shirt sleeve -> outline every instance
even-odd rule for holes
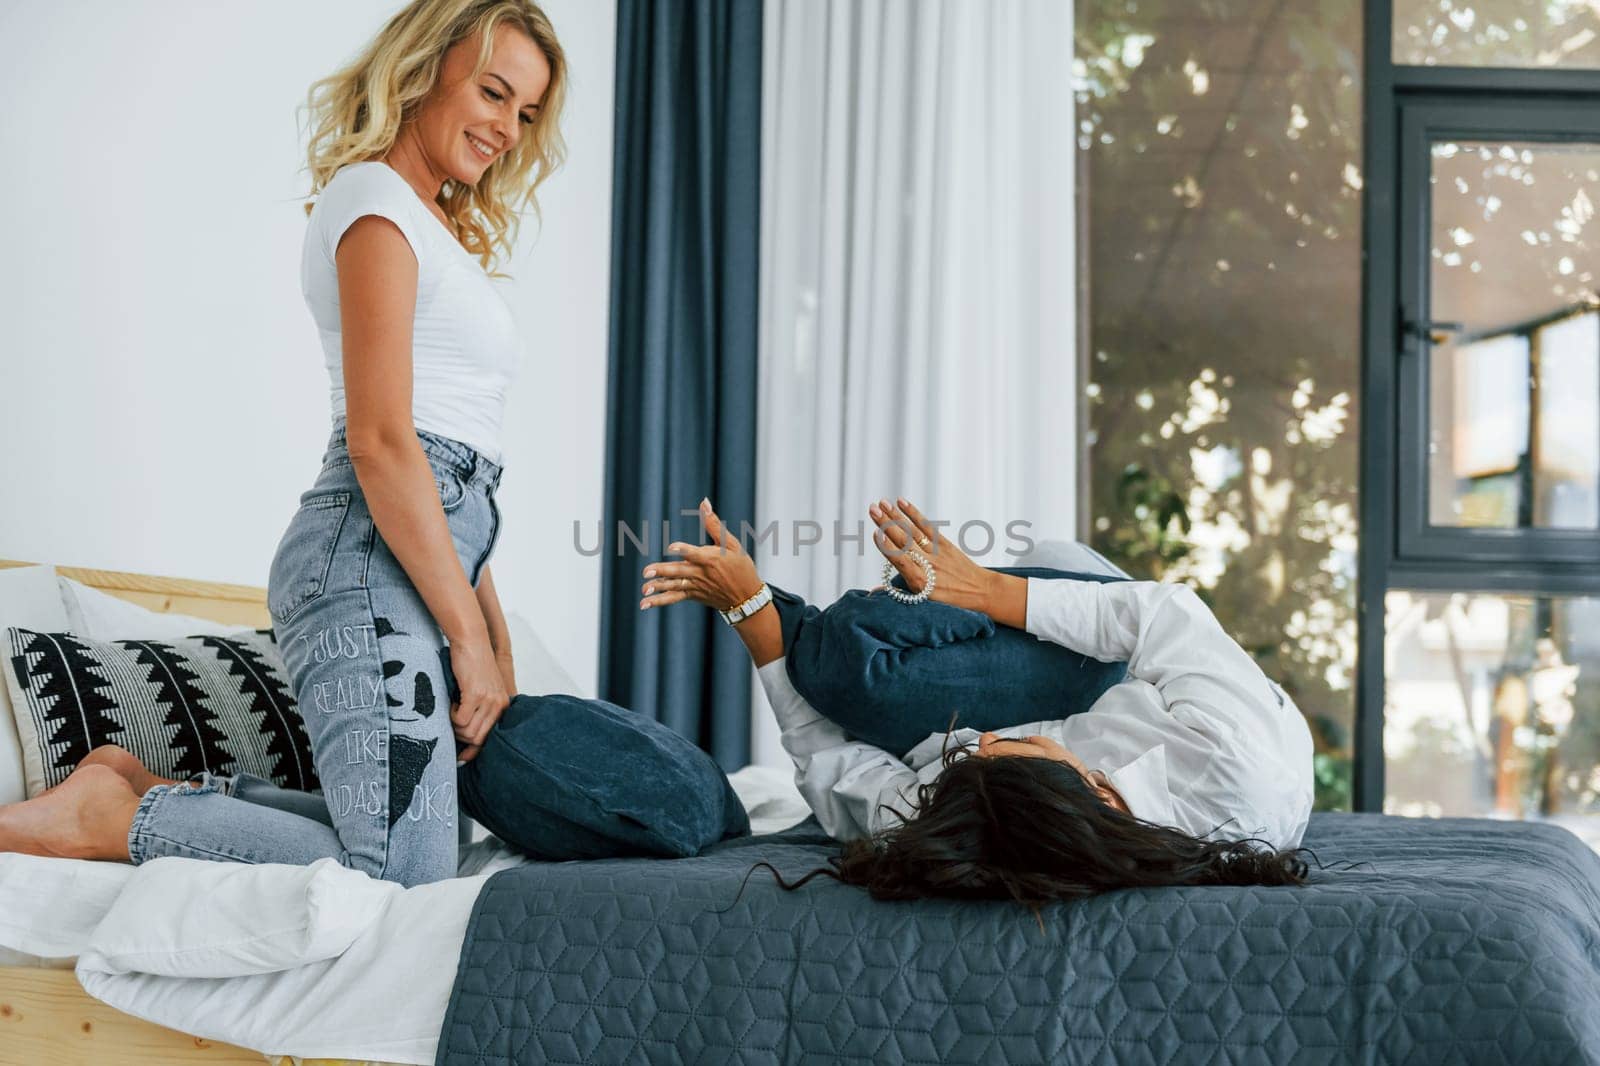
[[[780,741],[795,764],[795,783],[824,830],[838,841],[865,837],[897,823],[910,814],[920,775],[888,751],[849,737],[842,728],[816,711],[796,690],[787,675],[785,658],[781,657],[756,670],[780,726]]]
[[[357,219],[370,215],[380,216],[392,222],[405,237],[420,268],[424,255],[417,211],[421,206],[416,194],[406,185],[405,180],[384,165],[349,164],[340,169],[324,188],[315,206],[323,252],[329,264],[335,263],[335,252],[344,233]]]
[[[1242,730],[1265,724],[1276,730],[1277,699],[1266,676],[1253,659],[1226,632],[1193,590],[1183,584],[1137,581],[1102,583],[1063,579],[1029,578],[1025,628],[1032,634],[1102,661],[1127,661],[1128,676],[1154,686],[1174,717],[1223,743]]]

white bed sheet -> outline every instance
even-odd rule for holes
[[[420,1065],[433,1063],[471,908],[484,881],[495,872],[526,861],[492,838],[465,847],[458,878],[408,889],[340,867],[331,858],[305,867],[274,864],[251,866],[168,857],[138,866],[0,854],[0,964],[74,965],[79,981],[90,994],[123,1011],[178,1030],[274,1055],[371,1059]],[[730,776],[757,833],[773,832],[798,822],[809,813],[787,770],[750,766]]]

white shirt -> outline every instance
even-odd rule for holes
[[[301,281],[304,298],[319,330],[330,380],[332,420],[345,415],[342,335],[335,250],[344,232],[357,218],[374,214],[391,220],[403,232],[418,262],[418,288],[412,334],[412,414],[415,427],[466,443],[495,463],[502,462],[501,434],[507,392],[526,353],[508,304],[475,257],[467,251],[401,175],[385,163],[374,160],[342,166],[323,189],[310,214],[302,252]]]
[[[1263,838],[1279,849],[1299,846],[1313,799],[1312,737],[1301,712],[1227,633],[1188,586],[1142,581],[1102,583],[1063,579],[1028,578],[1026,632],[1102,661],[1127,661],[1127,678],[1107,690],[1088,710],[1062,720],[1036,722],[993,731],[1006,739],[1040,734],[1059,742],[1091,768],[1104,771],[1135,817],[1209,839]],[[945,733],[932,733],[901,759],[871,744],[849,738],[842,728],[822,716],[793,688],[782,657],[757,670],[781,728],[781,741],[796,765],[796,783],[824,829],[837,840],[866,836],[893,825],[912,812],[918,786],[939,776]],[[976,729],[956,729],[950,743],[978,740]]]

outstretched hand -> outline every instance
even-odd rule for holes
[[[665,561],[648,564],[643,571],[644,581],[639,609],[644,610],[685,600],[701,603],[719,610],[728,610],[756,594],[762,583],[753,561],[733,534],[727,530],[706,499],[700,502],[700,518],[712,543],[705,545],[691,545],[677,542],[667,545],[667,554],[682,556],[682,561]]]
[[[981,611],[988,611],[995,573],[979,565],[934,527],[918,508],[902,497],[894,505],[883,499],[869,506],[869,516],[878,527],[874,534],[874,542],[900,575],[910,592],[921,593],[927,582],[926,573],[912,553],[918,553],[930,561],[936,572],[935,587],[929,599]]]

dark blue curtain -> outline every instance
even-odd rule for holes
[[[606,467],[599,689],[602,698],[653,716],[694,740],[730,770],[749,761],[749,665],[738,636],[711,610],[691,603],[640,613],[641,570],[673,540],[699,541],[698,519],[678,514],[706,496],[735,531],[754,516],[762,6],[759,0],[618,0],[615,145]]]

